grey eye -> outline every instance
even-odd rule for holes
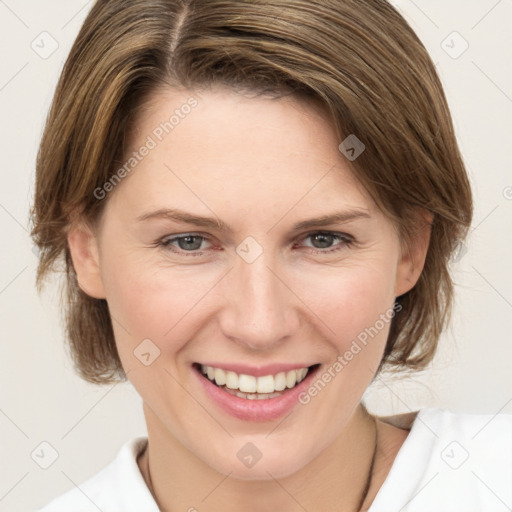
[[[183,250],[187,251],[193,250],[197,250],[201,247],[204,237],[197,235],[186,235],[188,236],[178,237],[175,239],[178,243],[178,247]]]
[[[324,233],[317,233],[313,235],[308,235],[312,242],[313,247],[321,249],[331,247],[334,241],[340,237],[332,234]]]

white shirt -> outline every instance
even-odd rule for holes
[[[512,414],[458,414],[435,408],[427,408],[415,413],[379,418],[400,427],[411,430],[398,453],[392,467],[368,512],[503,512],[512,510]],[[145,482],[136,461],[138,455],[145,447],[148,438],[138,437],[124,444],[115,459],[105,468],[82,484],[59,497],[39,511],[42,512],[147,512],[160,512]]]

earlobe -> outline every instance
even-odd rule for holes
[[[94,298],[102,299],[106,298],[100,272],[100,267],[98,246],[96,237],[87,225],[82,223],[72,227],[69,231],[67,237],[68,244],[74,268],[76,273],[79,286],[86,294]]]
[[[395,297],[398,297],[410,291],[416,284],[423,270],[429,246],[432,221],[433,217],[430,213],[426,213],[421,216],[421,223],[409,244],[403,248],[401,258],[398,265],[395,289]]]

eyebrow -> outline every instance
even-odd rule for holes
[[[153,219],[159,219],[170,220],[216,230],[232,233],[233,229],[226,223],[217,217],[208,217],[196,215],[179,209],[160,209],[155,211],[146,213],[141,215],[136,218],[137,223]],[[295,232],[331,224],[347,222],[361,218],[370,218],[368,211],[361,209],[351,209],[349,210],[336,212],[318,217],[304,220],[297,223],[292,227],[291,231]]]

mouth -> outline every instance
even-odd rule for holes
[[[320,366],[320,364],[315,364],[286,371],[282,371],[272,374],[257,376],[243,373],[239,373],[221,368],[206,365],[194,362],[193,367],[200,374],[202,378],[206,379],[221,390],[233,396],[246,400],[265,400],[274,399],[284,395],[293,390]]]

